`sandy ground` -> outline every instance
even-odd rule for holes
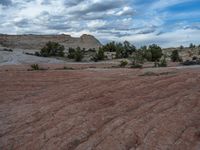
[[[27,71],[26,66],[19,69],[0,68],[0,149],[29,150],[95,150],[200,150],[200,68],[182,69],[169,68],[152,70],[146,69],[101,69],[97,68],[68,70]]]

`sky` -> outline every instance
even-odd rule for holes
[[[69,34],[76,37],[80,36],[83,34],[92,34],[103,43],[106,43],[110,41],[114,41],[121,42],[127,40],[137,46],[147,45],[155,43],[163,47],[187,46],[191,43],[200,45],[200,0],[0,0],[0,33],[5,34]]]

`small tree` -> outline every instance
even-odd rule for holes
[[[128,65],[128,62],[126,60],[122,60],[120,63],[120,67],[124,67]]]
[[[137,51],[138,52],[135,52],[132,58],[132,68],[142,68],[144,61],[144,57],[143,57],[141,52]]]
[[[167,67],[167,65],[166,56],[165,56],[160,59],[160,63],[157,65],[160,67]]]
[[[79,62],[83,60],[82,59],[84,58],[84,53],[81,49],[80,47],[77,47],[74,54],[75,61]]]
[[[180,62],[180,58],[178,50],[174,50],[173,52],[172,50],[171,59],[174,63],[175,62]]]
[[[97,51],[95,55],[92,59],[92,60],[96,62],[100,60],[104,60],[105,57],[104,50],[100,47],[98,51]]]
[[[196,47],[192,42],[189,47],[190,48],[192,49]]]
[[[64,46],[59,44],[60,43],[54,42],[49,41],[41,50],[40,53],[40,55],[44,57],[55,56],[63,57],[64,55],[64,48],[65,50]]]
[[[152,61],[159,61],[163,54],[162,55],[162,51],[161,47],[157,46],[159,45],[154,44],[152,45],[150,45],[148,50],[151,52],[152,57]]]
[[[70,59],[74,59],[75,57],[75,49],[73,48],[69,48],[68,53],[68,58]]]
[[[180,48],[180,50],[184,49],[184,46],[181,45]]]

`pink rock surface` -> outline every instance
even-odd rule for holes
[[[194,69],[176,70],[172,73],[159,75],[145,76],[139,76],[143,71],[128,69],[119,69],[99,70],[95,69],[93,70],[62,70],[34,71],[18,70],[0,71],[0,149],[5,150],[9,149],[20,150],[36,150],[40,149],[57,150],[200,150],[200,69]]]

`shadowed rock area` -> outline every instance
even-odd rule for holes
[[[0,45],[11,48],[28,49],[35,49],[39,50],[40,49],[49,41],[57,42],[65,46],[65,48],[69,48],[70,47],[75,48],[79,46],[79,47],[88,49],[93,48],[100,48],[98,47],[102,45],[101,44],[94,36],[85,34],[83,35],[79,38],[72,37],[69,35],[28,35],[7,35],[1,34],[0,37]]]
[[[160,73],[156,75],[144,73],[140,70],[122,69],[101,69],[79,70],[66,71],[60,70],[38,71],[14,70],[0,71],[0,112],[0,149],[25,149],[34,150],[38,149],[59,150],[153,150],[157,149],[162,150],[200,150],[200,68],[179,70],[173,69],[171,73]]]

